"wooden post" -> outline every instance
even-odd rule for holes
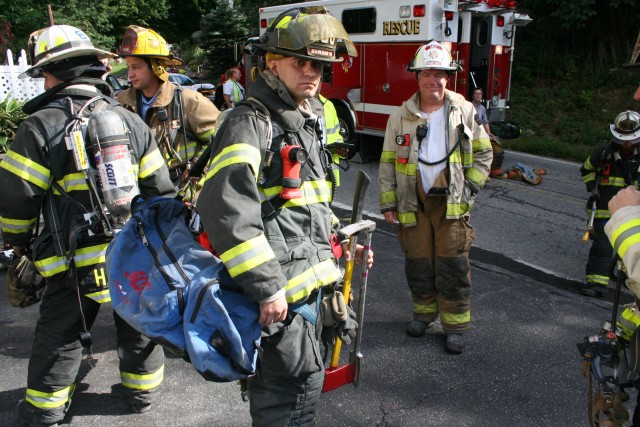
[[[52,11],[51,4],[48,4],[47,7],[49,20],[50,26],[51,26],[55,25]]]

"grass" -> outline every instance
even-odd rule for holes
[[[581,162],[587,157],[592,148],[608,142],[611,137],[609,125],[619,113],[628,110],[640,111],[640,103],[633,100],[633,95],[638,86],[640,76],[616,75],[604,72],[596,76],[577,73],[550,81],[514,81],[512,85],[512,94],[508,119],[516,122],[521,126],[522,134],[520,138],[504,140],[504,147],[520,151]]]

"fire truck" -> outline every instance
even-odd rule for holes
[[[292,7],[313,6],[324,6],[341,21],[358,51],[358,57],[345,57],[343,62],[326,65],[323,69],[321,93],[334,103],[347,140],[359,147],[360,135],[384,136],[388,116],[417,90],[415,74],[407,71],[407,66],[420,46],[433,39],[445,44],[462,70],[449,80],[448,88],[470,99],[475,88],[482,88],[485,95],[490,121],[504,120],[508,104],[516,28],[532,21],[527,15],[516,11],[516,2],[512,0],[425,0],[409,2],[394,0],[320,0],[302,3],[260,8],[260,34],[264,33],[270,22],[282,12]],[[261,63],[257,57],[245,57],[245,65],[248,69]]]

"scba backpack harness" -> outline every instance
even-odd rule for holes
[[[132,203],[132,215],[107,249],[106,261],[112,305],[117,313],[135,329],[193,364],[194,368],[207,380],[220,382],[244,379],[255,373],[260,335],[258,304],[248,300],[241,290],[231,279],[221,261],[197,243],[186,223],[186,209],[181,201],[157,196],[144,201],[140,195]]]

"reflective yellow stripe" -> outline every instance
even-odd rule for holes
[[[164,160],[160,151],[157,148],[152,151],[148,153],[140,160],[138,176],[140,179],[144,179],[148,177],[165,165]],[[135,171],[135,164],[134,169]]]
[[[176,149],[176,151],[180,157],[173,155],[173,152],[169,153],[170,152],[165,153],[165,159],[169,167],[174,167],[186,163],[183,157],[185,156],[185,146],[183,142]],[[200,144],[194,141],[189,140],[186,146],[186,157],[190,160],[195,157],[195,154]]]
[[[326,180],[321,180],[317,181],[310,181],[304,182],[300,189],[304,197],[289,200],[281,207],[284,209],[299,206],[303,206],[320,203],[327,203],[331,201],[331,189]]]
[[[43,392],[28,388],[27,387],[25,400],[37,408],[42,409],[55,409],[64,406],[69,401],[75,390],[76,384],[71,384],[73,385],[60,390],[52,392]]]
[[[300,188],[301,189],[302,197],[289,200],[280,207],[283,209],[298,206],[304,206],[319,203],[330,202],[331,194],[331,187],[328,181],[324,180],[319,180],[315,181],[305,181]],[[272,198],[281,192],[283,188],[282,186],[276,186],[272,187],[259,189],[260,195],[262,201]]]
[[[595,180],[596,174],[594,171],[583,176],[582,179],[584,183],[590,182]]]
[[[201,141],[205,143],[205,144],[209,142],[210,137],[215,134],[216,130],[215,126],[214,128],[211,129],[202,133],[203,134],[198,135],[198,137]]]
[[[470,168],[466,170],[466,177],[471,180],[471,181],[480,185],[484,184],[484,183],[486,179],[485,175],[481,172],[474,168]]]
[[[328,259],[318,264],[314,265],[302,273],[288,280],[286,287],[286,299],[288,303],[293,303],[305,299],[315,290],[321,287],[337,281],[341,278],[341,274],[335,263],[332,259]]]
[[[105,263],[105,256],[106,250],[108,243],[77,249],[74,256],[74,260],[76,267],[84,267],[101,263]]]
[[[400,163],[396,162],[395,165],[395,171],[401,174],[409,176],[415,176],[416,174],[417,168],[417,164],[407,163]]]
[[[595,218],[598,219],[607,219],[611,217],[611,214],[609,210],[596,209]],[[587,209],[587,214],[589,215],[591,214],[591,210],[589,209]]]
[[[590,158],[587,158],[584,163],[583,165],[584,169],[589,170],[593,170],[595,169],[591,162],[590,163]]]
[[[462,159],[464,167],[466,168],[471,165],[473,164],[474,153],[468,153],[464,152],[466,153],[462,153]]]
[[[70,174],[64,176],[63,179],[58,181],[58,183],[66,192],[77,191],[88,191],[89,188],[85,177],[82,172],[78,172]],[[60,195],[60,192],[54,188],[54,194]]]
[[[609,177],[608,182],[604,182],[600,179],[600,185],[603,186],[622,187],[626,187],[627,185],[624,179],[625,178],[617,177]]]
[[[633,219],[623,224],[612,232],[611,240],[615,249],[622,258],[630,248],[640,242],[640,219]]]
[[[458,164],[462,163],[462,156],[460,152],[456,150],[449,156],[449,162],[453,164]]]
[[[585,277],[587,282],[589,283],[593,283],[601,285],[608,286],[609,280],[608,276],[598,275],[593,274],[595,275],[586,275]]]
[[[46,190],[49,188],[50,176],[50,171],[46,168],[27,158],[13,151],[9,150],[0,164],[1,167],[23,179],[41,188]]]
[[[418,303],[414,302],[413,303],[413,313],[422,314],[430,314],[437,313],[438,311],[438,306],[436,302],[433,303],[428,305],[422,305]]]
[[[398,213],[398,221],[403,225],[409,225],[416,224],[417,220],[415,212],[402,212]]]
[[[380,159],[380,163],[395,163],[396,153],[395,151],[382,151]]]
[[[235,164],[247,163],[252,168],[256,181],[257,181],[259,175],[261,158],[260,151],[255,147],[249,144],[243,143],[237,143],[224,148],[213,160],[209,166],[209,170],[207,174],[207,179],[209,179],[223,168]]]
[[[2,224],[2,232],[5,233],[19,234],[26,233],[30,232],[37,220],[37,218],[27,220],[6,218],[7,217],[0,217],[0,220]]]
[[[74,256],[74,260],[76,267],[85,267],[105,262],[105,253],[108,243],[77,249]],[[66,258],[55,256],[35,261],[35,265],[40,274],[44,277],[51,277],[68,269]]]
[[[105,290],[104,290],[92,293],[85,294],[85,296],[101,304],[106,303],[111,301],[110,296],[109,290],[107,289]]]
[[[397,197],[396,192],[394,189],[393,191],[381,192],[379,197],[381,206],[382,205],[387,204],[395,204],[397,201]]]
[[[123,386],[128,388],[140,390],[149,390],[159,386],[163,382],[164,364],[156,372],[149,374],[136,374],[124,372],[121,371],[121,381]]]
[[[489,138],[477,138],[479,139],[472,140],[472,150],[475,152],[492,150],[491,144]]]
[[[449,217],[459,217],[469,212],[470,210],[470,205],[463,203],[447,203],[446,216]]]
[[[221,254],[220,257],[232,278],[250,270],[270,260],[276,258],[272,249],[264,235],[260,235],[252,239],[244,242]]]
[[[470,311],[466,311],[468,312],[458,314],[454,313],[446,313],[440,312],[441,323],[448,325],[457,325],[466,324],[470,322],[471,318]]]

